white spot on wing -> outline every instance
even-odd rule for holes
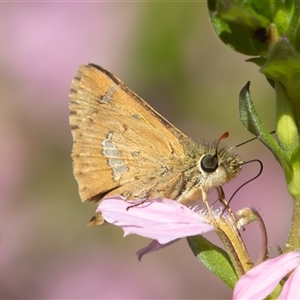
[[[102,150],[103,155],[107,157],[107,161],[108,165],[112,168],[114,179],[116,181],[120,180],[121,177],[123,173],[127,172],[129,169],[122,158],[122,152],[118,150],[116,145],[112,142],[113,134],[111,131],[107,136],[108,139],[102,141],[103,151]]]
[[[106,103],[109,103],[111,101],[112,97],[116,90],[116,87],[113,85],[111,85],[108,91],[103,95],[102,100],[103,101]]]

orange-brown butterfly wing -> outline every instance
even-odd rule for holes
[[[189,167],[189,160],[185,160],[187,148],[193,147],[193,143],[181,132],[156,112],[145,102],[127,87],[116,77],[100,67],[93,65],[89,65],[80,67],[72,83],[70,94],[70,123],[74,142],[72,154],[74,174],[79,186],[79,191],[82,201],[91,200],[97,201],[107,195],[120,194],[129,199],[137,199],[152,196],[162,196],[176,198],[176,193],[183,181],[181,172]],[[187,161],[183,166],[182,161]]]

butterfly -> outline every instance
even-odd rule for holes
[[[69,119],[73,140],[72,156],[73,164],[73,172],[78,184],[79,194],[82,201],[93,201],[98,203],[105,197],[113,195],[120,195],[129,200],[134,200],[154,198],[170,198],[185,205],[189,205],[201,198],[207,204],[207,193],[215,187],[222,198],[222,185],[237,177],[241,170],[243,162],[238,155],[232,153],[230,148],[218,148],[219,143],[195,143],[157,112],[113,74],[99,66],[92,64],[80,66],[71,84],[69,105],[70,113]],[[105,222],[98,212],[91,221],[91,225],[100,225]]]

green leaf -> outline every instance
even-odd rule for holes
[[[289,38],[293,45],[297,45],[300,41],[299,40],[299,32],[297,33],[299,29],[300,21],[300,2],[297,0],[281,1],[273,0],[270,4],[272,7],[272,16],[273,14],[272,22],[275,24],[280,35],[285,35]]]
[[[261,67],[262,66],[265,64],[266,64],[267,60],[266,58],[260,57],[254,57],[250,58],[245,61],[250,62],[251,62]],[[275,88],[275,81],[272,79],[266,76],[266,78],[269,83],[272,87],[274,90]]]
[[[287,36],[290,41],[298,51],[300,48],[300,1],[296,0],[283,1],[273,0],[266,0],[262,1],[252,0],[208,0],[208,6],[212,24],[217,34],[226,45],[237,51],[247,55],[258,56],[262,56],[266,57],[274,41],[269,35],[269,31],[271,23],[276,29],[279,36]]]
[[[204,265],[212,272],[216,275],[231,288],[233,289],[238,279],[233,266],[227,253],[222,249],[216,246],[210,242],[202,236],[195,236],[193,237],[188,237],[187,240],[190,247],[198,261]]]
[[[255,63],[257,65],[261,67],[261,65],[262,67],[265,63],[266,65],[267,59],[263,57],[253,57],[248,59],[245,61]]]
[[[258,115],[252,100],[251,95],[249,90],[250,82],[248,82],[240,92],[239,101],[239,109],[240,119],[243,124],[247,130],[259,138],[272,152],[276,159],[280,162],[282,166],[286,166],[287,157],[284,152],[279,146],[273,137],[269,132],[263,123]]]
[[[282,36],[278,41],[270,53],[266,64],[261,67],[261,72],[275,81],[279,81],[283,83],[287,91],[287,95],[292,99],[300,99],[300,54],[299,54],[286,36]]]
[[[295,6],[295,11],[292,22],[291,21],[291,26],[290,30],[294,33],[294,38],[293,43],[298,51],[300,51],[300,1],[296,1]]]
[[[266,55],[268,49],[268,45],[267,41],[268,37],[267,30],[270,24],[270,20],[261,13],[257,12],[258,8],[263,7],[256,4],[255,8],[252,7],[251,1],[247,1],[218,0],[214,1],[208,1],[208,6],[213,27],[219,37],[226,45],[239,52],[248,55],[252,55],[256,56],[261,55]]]
[[[240,119],[243,124],[247,130],[253,134],[254,135],[259,137],[263,130],[263,132],[268,132],[264,125],[258,116],[256,110],[252,101],[249,89],[250,85],[250,82],[247,82],[247,83],[243,88],[240,93],[239,102],[239,109]]]

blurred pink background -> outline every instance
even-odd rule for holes
[[[251,138],[240,122],[238,116],[238,93],[247,81],[251,80],[251,91],[259,113],[269,129],[274,131],[274,93],[255,65],[244,62],[247,57],[237,54],[222,44],[211,28],[205,2],[191,3],[138,3],[134,2],[102,3],[0,3],[1,66],[0,137],[0,298],[105,299],[225,299],[231,297],[231,291],[227,286],[196,261],[184,240],[158,252],[145,256],[140,263],[134,253],[150,241],[133,235],[123,239],[121,230],[112,226],[101,228],[87,228],[86,224],[95,210],[94,204],[82,204],[77,193],[77,185],[73,176],[70,155],[72,143],[68,120],[68,95],[71,81],[79,65],[91,62],[101,65],[114,73],[175,125],[196,141],[216,139],[227,130],[231,133],[225,144],[232,146]],[[263,175],[236,194],[231,207],[236,210],[253,205],[260,211],[266,223],[272,255],[276,255],[275,245],[284,246],[291,214],[291,199],[287,193],[282,172],[272,154],[256,140],[235,150],[245,161],[258,157],[264,164]],[[250,224],[243,235],[253,260],[257,258],[260,246],[260,233],[257,224]],[[258,173],[258,165],[246,165],[238,179],[225,186],[226,195],[230,195],[245,181]],[[209,239],[217,241],[215,234],[210,234]],[[209,199],[215,201],[215,193]]]

